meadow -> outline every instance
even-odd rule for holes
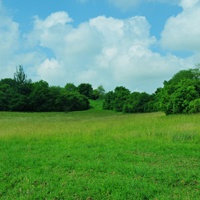
[[[91,109],[88,111],[65,113],[22,113],[0,112],[0,199],[5,200],[15,199],[24,200],[38,199],[59,200],[63,199],[76,200],[105,200],[120,200],[175,199],[192,200],[199,199],[200,193],[200,115],[178,115],[166,116],[162,113],[134,114],[124,114],[111,111],[104,111],[100,109]]]

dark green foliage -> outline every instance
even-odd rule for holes
[[[109,91],[111,92],[108,92],[105,96],[103,104],[103,109],[108,110],[113,110],[114,108],[115,94],[113,91]]]
[[[95,100],[96,100],[100,98],[100,94],[98,90],[96,89],[94,89],[92,94],[92,98],[90,99]]]
[[[33,85],[33,88],[29,98],[30,98],[30,106],[32,111],[40,112],[47,111],[52,111],[50,103],[49,105],[50,97],[50,91],[48,83],[42,80],[37,82],[36,81]]]
[[[16,80],[9,78],[4,78],[6,79],[1,79],[0,82],[0,86],[4,85],[8,85],[13,88],[15,88],[17,84]]]
[[[122,112],[126,103],[127,99],[128,100],[130,93],[130,91],[126,88],[122,86],[120,86],[115,88],[114,92],[112,91],[109,92],[105,95],[103,105],[103,109],[110,110],[114,110],[118,112]]]
[[[67,83],[64,88],[67,90],[65,91],[72,92],[77,92],[78,90],[78,88],[72,83]]]
[[[17,93],[13,94],[13,95],[10,101],[9,110],[14,111],[27,111],[27,106],[29,102],[27,96],[22,94]]]
[[[105,95],[105,90],[101,84],[99,87],[98,85],[98,88],[93,90],[92,99],[95,100],[99,99],[103,99]]]
[[[4,92],[0,91],[0,110],[3,111],[7,110],[7,101],[6,96]]]
[[[124,87],[122,86],[118,87],[116,87],[114,91],[115,95],[114,106],[114,110],[116,110],[118,112],[122,112],[127,100],[128,100],[130,93],[130,91]]]
[[[157,103],[161,109],[162,110],[167,114],[189,113],[192,113],[194,109],[191,108],[190,102],[193,102],[194,100],[199,98],[200,94],[200,81],[199,77],[200,73],[199,68],[195,68],[197,69],[183,70],[174,75],[169,81],[165,81],[164,83],[164,87],[158,91],[157,96],[156,94],[158,100]]]
[[[89,109],[89,101],[87,97],[77,92],[70,92],[65,88],[57,87],[53,86],[49,87],[48,83],[44,81],[40,81],[35,83],[34,82],[33,91],[31,94],[30,99],[32,100],[31,105],[32,111],[37,111],[41,112],[48,111],[71,111],[84,110]]]
[[[103,86],[101,85],[97,87],[99,88],[95,89],[98,91],[99,95],[99,99],[103,99],[105,95],[105,90]]]
[[[85,110],[89,109],[90,106],[89,101],[87,97],[77,92],[78,93],[66,93],[62,95],[62,99],[64,104],[62,105],[64,106],[63,109],[65,111],[70,111]]]
[[[199,98],[197,99],[196,99],[190,102],[189,105],[188,109],[188,113],[199,113],[200,111],[200,98]]]
[[[126,113],[141,113],[148,112],[163,111],[167,114],[196,113],[200,111],[200,100],[199,102],[200,94],[200,68],[194,68],[196,69],[182,70],[176,74],[168,81],[164,81],[164,88],[158,88],[154,94],[150,95],[144,92],[140,93],[141,92],[134,92],[130,94],[130,91],[123,87],[118,87],[112,92],[107,93],[104,100],[103,107],[105,109],[111,110],[115,110],[120,112],[122,111]]]
[[[9,110],[9,104],[11,103],[9,103],[12,98],[13,93],[14,95],[14,90],[12,86],[8,84],[10,83],[4,80],[6,79],[2,79],[0,82],[0,110],[3,111]]]
[[[129,113],[138,113],[151,112],[152,110],[152,108],[150,108],[151,95],[148,94],[144,92],[141,93],[137,92],[132,92],[134,93],[130,94],[128,100],[127,100],[125,105],[123,109],[124,112]],[[153,106],[152,104],[151,107]]]
[[[155,108],[154,102],[155,98],[155,95],[150,95],[144,92],[142,93],[136,92],[130,93],[130,91],[124,87],[120,86],[122,87],[116,87],[113,93],[113,91],[108,92],[105,96],[103,104],[103,109],[110,110],[114,110],[118,112],[131,113],[140,113],[156,111]]]
[[[2,79],[0,82],[0,90],[1,94],[0,101],[1,105],[0,106],[0,110],[19,111],[25,111],[27,110],[28,100],[28,95],[29,95],[31,90],[30,85],[31,87],[30,83],[27,82],[26,84],[24,81],[23,85],[20,81],[19,84],[16,80],[12,79]]]
[[[92,98],[93,90],[92,85],[88,83],[81,83],[78,87],[78,92],[83,95],[84,95],[90,99]]]
[[[30,80],[28,80],[22,66],[18,66],[14,75],[14,79],[7,78],[0,80],[0,111],[32,111],[36,112],[59,111],[67,111],[85,110],[90,108],[89,101],[88,99],[93,100],[103,100],[103,109],[127,113],[139,113],[160,111],[164,111],[167,115],[172,114],[181,114],[196,113],[200,112],[200,68],[198,67],[194,69],[182,70],[177,73],[168,81],[164,81],[164,88],[159,88],[151,95],[144,92],[135,92],[131,93],[128,89],[122,86],[116,87],[114,91],[106,93],[102,85],[93,90],[92,85],[88,83],[82,83],[77,87],[72,83],[67,83],[64,88],[51,86],[46,82],[42,80],[34,83]]]
[[[50,87],[48,83],[42,80],[34,83],[31,82],[31,80],[27,80],[27,77],[24,72],[22,66],[18,67],[14,75],[14,79],[4,79],[0,80],[0,111],[30,111],[37,112],[60,111],[71,111],[84,110],[89,109],[89,101],[87,97],[83,95],[78,92],[76,87],[72,84],[67,84],[64,88],[52,86]]]
[[[170,79],[168,83],[172,86],[173,85],[174,85],[178,84],[181,80],[186,79],[192,79],[196,78],[194,76],[193,70],[182,70],[180,71],[173,76],[172,79]]]

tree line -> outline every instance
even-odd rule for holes
[[[122,86],[117,86],[113,91],[105,92],[103,86],[99,86],[97,89],[93,89],[92,85],[88,83],[82,83],[76,87],[73,83],[68,83],[63,87],[55,86],[51,86],[45,81],[41,80],[33,83],[32,80],[27,78],[22,66],[18,66],[14,75],[14,79],[6,78],[0,80],[0,111],[12,111],[45,112],[53,111],[57,112],[64,111],[71,111],[86,110],[90,108],[90,99],[96,100],[99,99],[103,100],[103,109],[108,110],[113,110],[118,112],[131,113],[141,113],[163,111],[168,115],[171,114],[180,114],[182,113],[187,114],[200,112],[200,69],[198,65],[195,69],[182,70],[177,73],[168,81],[164,81],[162,88],[158,88],[152,95],[145,92],[132,92],[128,89]]]
[[[97,99],[102,98],[105,92],[103,86],[99,86],[97,89],[93,89],[91,84],[83,83],[76,87],[73,83],[68,83],[63,87],[55,86],[51,86],[45,81],[41,80],[36,82],[32,82],[32,80],[27,78],[22,66],[17,67],[14,78],[6,78],[0,80],[0,111],[7,111],[40,112],[48,112],[53,111],[57,112],[62,111],[71,111],[86,110],[90,108],[89,99]]]
[[[158,89],[151,95],[144,92],[131,92],[126,88],[122,86],[116,87],[114,91],[111,91],[106,94],[104,99],[103,108],[109,110],[114,110],[118,112],[131,113],[138,113],[153,112],[162,111],[166,113],[167,115],[172,114],[181,114],[181,113],[185,114],[196,113],[200,112],[200,68],[197,66],[196,68],[187,70],[182,70],[177,73],[168,81],[164,81],[163,87]]]

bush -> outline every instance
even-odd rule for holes
[[[88,98],[84,95],[82,95],[77,92],[78,93],[67,93],[65,96],[64,94],[65,98],[65,102],[64,109],[62,110],[67,111],[71,111],[86,110],[90,108],[90,104]]]
[[[199,113],[200,111],[200,98],[199,98],[197,99],[196,99],[190,102],[189,107],[189,111],[187,112],[191,114],[194,113]]]

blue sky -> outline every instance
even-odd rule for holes
[[[84,82],[92,84],[94,88],[102,84],[107,91],[112,90],[117,86],[123,85],[132,91],[145,91],[151,93],[155,91],[158,87],[162,87],[163,81],[169,79],[179,70],[191,68],[200,62],[200,0],[96,0],[36,0],[32,1],[22,0],[0,0],[0,78],[13,77],[17,65],[22,65],[28,77],[35,81],[43,79],[51,85],[58,85],[63,86],[67,83],[71,82],[77,85]]]

